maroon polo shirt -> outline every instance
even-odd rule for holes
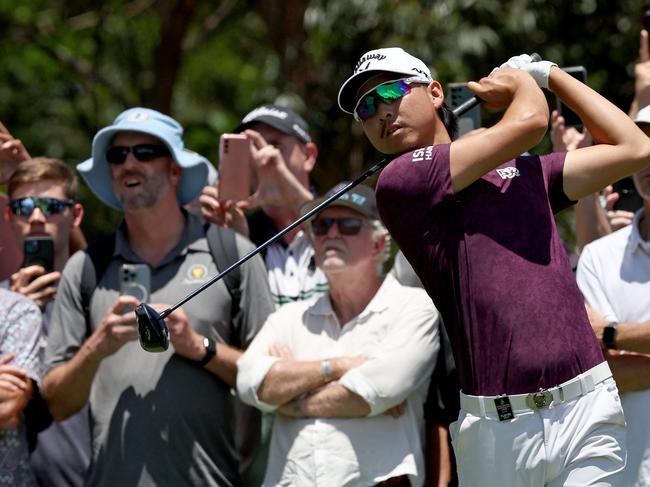
[[[376,195],[381,217],[416,272],[441,313],[452,343],[462,389],[466,394],[481,395],[518,394],[555,386],[602,362],[603,355],[588,321],[585,308],[554,220],[554,213],[572,204],[563,191],[562,175],[565,153],[520,157],[496,168],[457,194],[452,191],[449,163],[449,143],[415,150],[397,157],[384,169],[377,182]]]

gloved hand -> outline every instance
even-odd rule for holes
[[[550,71],[552,66],[557,66],[557,64],[549,61],[540,60],[535,62],[529,54],[522,54],[520,55],[511,57],[508,61],[499,66],[500,68],[507,67],[524,70],[531,74],[540,88],[548,89],[548,82]]]

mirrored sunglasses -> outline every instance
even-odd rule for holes
[[[113,146],[107,149],[106,154],[107,163],[119,165],[124,163],[129,153],[133,153],[134,158],[141,162],[147,162],[161,157],[170,155],[170,151],[165,145],[159,144],[140,144],[129,147],[130,146]]]
[[[9,206],[13,213],[18,216],[29,217],[37,207],[46,217],[61,213],[67,207],[74,205],[74,201],[69,199],[63,200],[45,197],[27,197],[16,199],[10,201]]]
[[[365,222],[363,219],[352,217],[331,218],[321,217],[316,217],[311,223],[312,233],[316,236],[323,236],[327,234],[332,225],[336,224],[339,232],[342,235],[350,236],[357,235],[360,231]]]
[[[382,102],[386,104],[390,104],[399,99],[410,91],[410,84],[418,81],[421,83],[423,82],[417,78],[407,78],[385,82],[378,85],[368,91],[360,97],[354,110],[354,116],[357,121],[364,121],[376,114],[378,106],[378,102]]]

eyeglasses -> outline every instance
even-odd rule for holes
[[[111,146],[106,152],[106,161],[111,164],[119,165],[124,163],[129,153],[132,153],[135,158],[141,162],[146,162],[151,161],[157,158],[170,155],[170,151],[165,145],[159,144],[139,144],[131,147],[125,146]]]
[[[363,219],[352,217],[331,218],[319,217],[311,221],[311,227],[312,231],[315,236],[323,236],[328,233],[330,228],[336,223],[340,234],[343,235],[350,236],[357,235],[360,231],[365,222]]]
[[[410,84],[417,82],[424,83],[419,77],[412,77],[403,79],[388,81],[378,85],[368,91],[359,98],[354,110],[354,116],[357,121],[365,121],[377,112],[378,101],[388,104],[392,103],[402,97],[410,91]]]
[[[63,212],[66,207],[72,206],[75,202],[69,199],[63,200],[45,197],[26,197],[24,198],[15,199],[10,201],[9,206],[13,213],[18,216],[29,217],[37,207],[46,217]]]

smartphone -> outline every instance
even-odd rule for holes
[[[466,133],[478,128],[481,126],[481,117],[480,104],[469,110],[458,118],[458,135],[459,137]],[[448,83],[450,104],[452,110],[456,108],[475,95],[467,87],[467,83]]]
[[[613,206],[614,210],[621,210],[635,212],[643,206],[643,199],[638,193],[634,184],[632,177],[626,177],[612,184],[614,192],[619,193],[619,198]]]
[[[24,259],[21,267],[26,267],[32,265],[39,265],[43,267],[46,273],[51,273],[54,269],[54,243],[52,238],[47,236],[34,236],[30,237],[27,237],[24,242]]]
[[[136,297],[140,303],[148,302],[150,294],[151,282],[151,274],[150,267],[145,264],[137,264],[123,263],[119,270],[120,295],[130,295]]]
[[[556,96],[556,105],[559,113],[565,120],[565,126],[570,127],[576,127],[584,125],[582,121],[575,112],[574,112],[560,100],[560,98]],[[571,66],[569,67],[562,67],[563,70],[583,83],[587,83],[587,69],[583,66]]]
[[[251,142],[245,134],[222,134],[220,138],[219,155],[219,198],[222,200],[231,200],[235,202],[245,200],[250,195],[251,181],[251,160],[250,146]]]
[[[645,9],[643,16],[643,28],[649,32],[650,32],[650,9],[646,10]]]

